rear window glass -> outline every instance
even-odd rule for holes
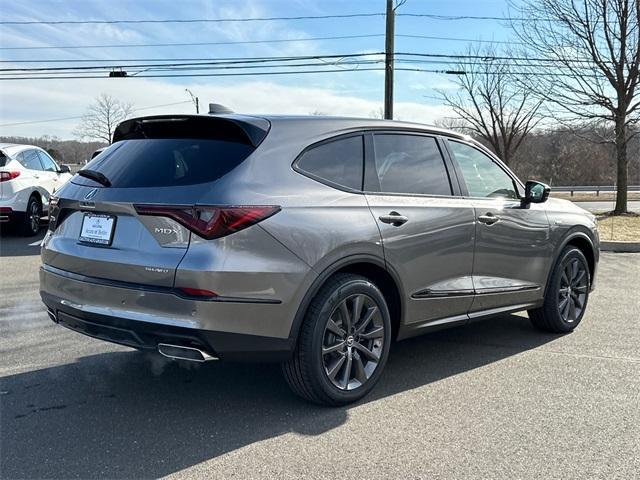
[[[362,189],[364,153],[362,136],[353,136],[332,141],[312,148],[303,154],[296,164],[297,168],[313,177],[336,185],[358,190]]]
[[[3,167],[7,165],[8,159],[4,153],[2,152],[0,152],[0,167]]]
[[[433,137],[401,134],[376,134],[374,138],[375,152],[375,163],[380,192],[391,193],[443,195],[451,195],[452,193],[447,171],[441,154],[436,141]]]
[[[134,139],[115,143],[88,163],[84,168],[97,171],[106,176],[115,188],[180,186],[211,182],[219,179],[228,173],[245,160],[255,150],[252,146],[241,143],[218,140],[192,139]],[[77,176],[73,183],[93,184],[92,180]]]

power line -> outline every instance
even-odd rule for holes
[[[382,59],[373,59],[371,60],[353,60],[342,62],[323,62],[284,64],[274,64],[270,65],[260,64],[249,64],[233,65],[212,63],[194,64],[165,64],[151,65],[146,68],[131,68],[127,67],[127,76],[133,76],[139,73],[150,71],[177,71],[186,70],[190,71],[218,69],[222,70],[227,69],[246,69],[269,68],[325,67],[346,65],[350,66],[369,65],[383,62]],[[42,72],[51,75],[61,75],[77,73],[110,73],[113,69],[102,67],[81,67],[77,68],[69,67],[58,67],[54,69],[43,68],[39,69],[0,69],[0,77],[14,75],[36,75]],[[435,61],[432,63],[450,63],[442,61]],[[430,63],[427,61],[418,61],[422,63]]]
[[[125,78],[166,78],[189,77],[221,77],[254,76],[290,75],[303,74],[336,73],[354,72],[384,71],[384,68],[350,68],[352,69],[302,70],[274,71],[223,73],[196,73],[174,74],[158,74],[130,76]],[[72,79],[104,79],[104,76],[90,75],[77,75],[71,74],[65,75],[66,72],[58,75],[36,76],[27,77],[23,76],[13,77],[0,77],[0,81],[19,80],[49,80]],[[556,72],[517,72],[509,71],[508,73],[512,75],[525,76],[555,76],[592,79],[598,77],[597,73],[591,74],[580,74]],[[417,68],[402,67],[393,69],[399,71],[431,73],[453,75],[467,75],[466,71],[453,69],[441,70]],[[506,71],[498,72],[483,72],[483,74],[492,75],[505,75]]]
[[[219,18],[163,19],[99,20],[57,20],[37,21],[33,20],[23,21],[0,21],[0,25],[76,25],[99,24],[153,24],[176,23],[215,23],[238,22],[255,22],[274,21],[295,20],[338,19],[368,17],[382,17],[386,13],[360,13],[356,14],[319,15],[315,16],[294,16],[272,17],[236,18]]]
[[[150,62],[199,62],[236,63],[240,62],[249,63],[273,61],[287,61],[334,58],[348,58],[378,55],[383,55],[385,52],[370,52],[372,53],[346,54],[310,55],[292,56],[249,57],[225,57],[213,58],[209,57],[199,58],[145,58],[123,59],[60,59],[16,60],[0,60],[0,63],[98,63],[96,62],[109,63]],[[106,65],[105,68],[110,68],[115,66],[132,67],[132,65]],[[90,66],[89,68],[95,68],[98,66]]]
[[[518,22],[539,21],[560,21],[560,19],[536,17],[531,18],[521,17],[486,16],[458,15],[421,14],[415,13],[397,13],[396,16],[407,17],[427,18],[435,20],[451,21],[466,20],[479,20],[502,21],[514,21]]]
[[[79,115],[77,116],[65,117],[52,119],[31,121],[21,122],[6,124],[1,124],[0,127],[8,127],[25,125],[41,123],[47,123],[66,120],[81,119],[84,115]],[[156,105],[132,109],[132,111],[139,111],[157,108],[182,104],[187,103],[192,103],[188,100],[186,101],[176,102],[165,104]]]
[[[452,41],[456,41],[474,43],[482,43],[501,44],[518,45],[522,45],[525,43],[521,42],[498,40],[487,40],[466,38],[454,37],[427,36],[423,35],[400,34],[395,34],[396,37],[404,38],[425,39],[431,40]]]
[[[385,17],[385,12],[374,13],[341,14],[333,15],[266,17],[242,18],[207,18],[175,19],[129,19],[107,20],[35,20],[19,21],[15,20],[5,21],[0,21],[0,25],[80,25],[103,24],[136,24],[199,23],[253,22],[297,20],[313,20],[336,19],[371,17]],[[411,18],[427,18],[442,21],[457,21],[464,20],[526,22],[531,21],[547,21],[558,22],[562,20],[555,18],[533,17],[480,16],[468,15],[447,15],[423,13],[396,13],[396,16]]]
[[[109,62],[99,65],[77,65],[30,67],[1,68],[0,72],[51,72],[76,70],[92,71],[118,68],[135,69],[161,67],[191,67],[222,65],[240,65],[261,64],[266,67],[273,66],[268,63],[276,63],[316,60],[332,65],[348,62],[355,59],[363,62],[363,57],[381,57],[384,52],[372,52],[359,54],[339,54],[278,57],[238,57],[216,58],[194,58],[107,60],[90,60],[90,62]],[[507,62],[512,66],[532,66],[544,68],[551,66],[563,67],[556,59],[527,57],[470,55],[471,54],[446,54],[403,52],[397,52],[394,57],[399,61],[411,60],[417,63],[422,58],[430,59],[433,64],[437,60],[449,64],[457,63],[462,64],[485,64],[489,67],[494,61]],[[85,62],[84,60],[49,60],[32,60],[15,63],[57,63],[62,62],[66,63]],[[574,68],[585,68],[593,65],[593,61],[586,59],[575,59],[570,62]],[[126,62],[145,61],[157,63],[141,63],[135,64]],[[0,63],[12,63],[14,62],[1,60]],[[335,62],[324,62],[329,59],[336,60]]]
[[[260,44],[316,41],[331,40],[350,39],[384,37],[384,34],[364,34],[362,35],[355,35],[333,36],[322,37],[285,39],[274,39],[243,41],[198,42],[188,43],[167,43],[145,44],[118,44],[96,45],[80,45],[52,46],[22,47],[4,47],[0,46],[0,50],[33,50],[56,49],[73,49],[116,48],[135,48],[158,47],[204,46],[227,45]]]
[[[364,34],[360,35],[348,35],[306,38],[272,39],[244,41],[195,42],[183,43],[163,43],[141,44],[114,44],[92,45],[76,45],[12,47],[6,47],[0,46],[0,50],[6,50],[17,51],[21,50],[84,49],[127,48],[133,48],[203,46],[233,45],[282,43],[336,40],[384,37],[384,34]],[[478,43],[505,44],[521,45],[524,43],[520,42],[498,40],[488,40],[467,38],[432,36],[408,34],[396,34],[396,38],[404,38],[461,42]]]
[[[254,72],[222,73],[188,74],[159,74],[132,76],[128,76],[124,78],[164,78],[187,77],[211,77],[252,76],[304,74],[335,73],[373,71],[385,70],[381,68],[354,68],[352,69],[307,70],[278,71]],[[79,79],[104,79],[104,76],[86,75],[71,76],[55,75],[57,76],[9,77],[0,77],[0,81],[17,80],[24,80]],[[444,71],[434,71],[434,73],[444,73]]]

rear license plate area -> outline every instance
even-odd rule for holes
[[[100,246],[110,246],[112,242],[116,223],[116,216],[110,215],[87,213],[85,213],[82,222],[79,240],[82,243]]]

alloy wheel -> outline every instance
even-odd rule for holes
[[[558,294],[558,310],[561,317],[565,322],[570,323],[576,322],[580,317],[584,309],[588,292],[588,277],[587,268],[578,258],[571,258],[565,265],[563,269],[560,281],[560,286]]]
[[[333,385],[342,390],[352,390],[361,386],[372,376],[379,363],[387,337],[382,316],[376,302],[366,294],[355,294],[344,299],[334,310],[328,320],[324,331],[322,349],[322,359],[326,375]]]
[[[40,223],[40,218],[41,218],[39,205],[35,200],[30,203],[29,213],[28,211],[29,219],[29,224],[32,232],[36,233],[39,229]]]

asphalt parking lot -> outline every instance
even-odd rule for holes
[[[148,478],[164,476],[179,478],[343,478],[640,478],[640,254],[602,254],[597,286],[582,324],[572,335],[560,336],[534,332],[525,315],[512,315],[399,343],[393,347],[386,371],[374,393],[364,401],[346,408],[329,409],[310,405],[291,395],[276,365],[214,363],[198,366],[184,365],[84,337],[51,323],[40,302],[38,292],[39,248],[30,240],[3,234],[0,239],[0,478]]]

